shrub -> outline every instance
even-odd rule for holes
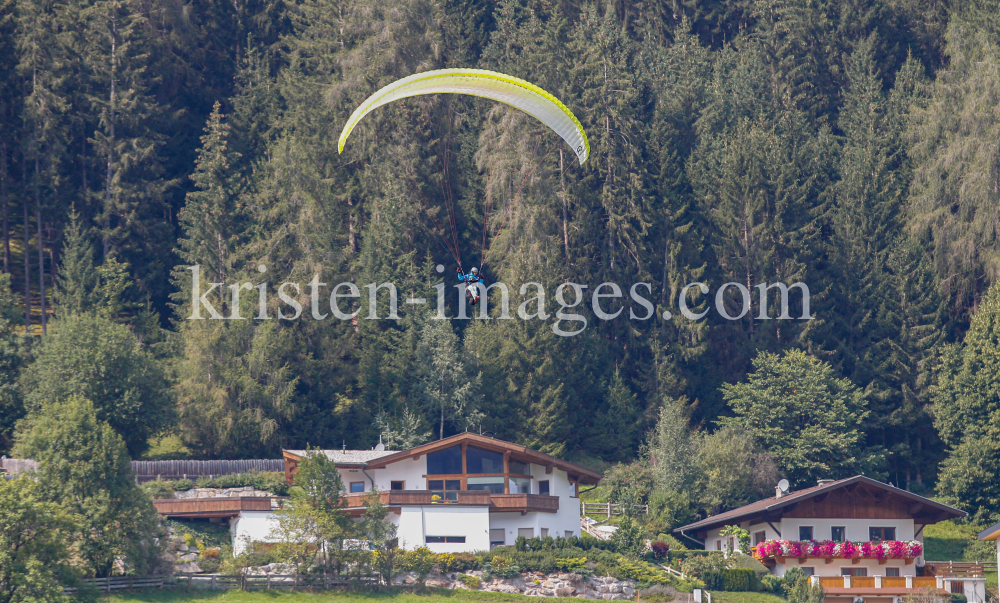
[[[641,561],[633,560],[623,556],[619,556],[617,560],[617,568],[611,568],[611,575],[620,579],[630,579],[635,580],[641,584],[659,584],[664,585],[672,583],[672,579],[660,570],[649,564]]]
[[[518,536],[515,540],[514,549],[519,552],[526,552],[528,549],[528,543],[527,539],[523,536]]]
[[[521,568],[505,557],[498,554],[492,558],[488,565],[488,570],[491,574],[501,578],[508,578],[520,575]]]
[[[195,484],[190,480],[186,479],[177,480],[171,481],[166,482],[171,489],[176,492],[181,491],[187,491],[193,488]]]
[[[704,571],[701,577],[709,590],[715,590],[744,592],[757,590],[757,581],[755,573],[752,569],[742,568],[730,568],[718,570],[708,570]]]
[[[670,547],[668,543],[661,540],[655,540],[651,545],[652,551],[654,556],[657,561],[659,561],[667,557],[669,553]]]
[[[398,567],[402,570],[416,572],[422,580],[431,571],[438,560],[436,555],[428,549],[424,547],[419,548],[411,551],[407,551],[402,554],[398,562]]]
[[[446,555],[440,555],[438,563],[439,567],[444,571],[449,572],[464,572],[470,570],[476,569],[480,566],[478,560],[472,553],[462,552],[461,553],[447,554],[449,558],[446,563],[441,559]]]
[[[762,577],[760,581],[762,591],[777,594],[782,594],[782,587],[783,581],[776,576],[769,574]]]
[[[146,483],[142,485],[142,488],[149,494],[152,499],[170,499],[174,497],[174,490],[167,481],[155,480]]]
[[[952,593],[950,599],[950,603],[967,603],[967,598],[964,594]]]
[[[464,585],[471,590],[479,590],[481,583],[480,578],[475,576],[464,574],[458,574],[455,578],[459,581]]]
[[[684,559],[681,563],[682,572],[699,578],[704,579],[703,574],[707,571],[718,571],[729,568],[732,564],[732,560],[726,558],[720,553],[713,552],[711,554],[699,556],[690,556]]]
[[[668,603],[676,598],[677,590],[670,586],[658,585],[655,585],[641,590],[639,594],[642,601],[646,603]]]

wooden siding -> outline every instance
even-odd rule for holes
[[[820,586],[824,588],[843,588],[845,583],[843,577],[837,576],[820,576],[819,579]]]
[[[545,495],[529,494],[494,494],[490,496],[491,511],[496,512],[508,512],[512,511],[529,512],[557,512],[559,508],[559,501],[558,497]]]
[[[185,517],[189,518],[206,517],[234,517],[239,515],[241,511],[270,511],[272,507],[271,497],[216,497],[214,498],[171,499],[155,499],[153,504],[159,514],[168,517]]]
[[[875,588],[875,578],[872,576],[855,576],[851,578],[851,588]]]
[[[886,576],[881,578],[882,588],[906,588],[906,578],[901,576],[899,577],[894,577]]]
[[[937,588],[937,579],[934,577],[913,577],[912,582],[913,588],[917,589],[926,588]]]
[[[794,508],[782,513],[785,518],[833,518],[856,519],[910,519],[914,515],[908,512],[909,504],[884,493],[875,492],[863,487],[858,487],[852,493],[845,490],[834,491],[823,497],[815,497],[800,501]]]

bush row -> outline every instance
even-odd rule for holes
[[[197,483],[187,479],[168,481],[170,480],[157,480],[145,483],[142,487],[154,498],[173,498],[173,492],[186,491],[195,487],[204,488],[232,488],[248,486],[282,496],[287,495],[289,487],[287,483],[283,472],[252,472],[219,476],[212,479],[205,477],[198,478]]]

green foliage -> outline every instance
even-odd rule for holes
[[[705,573],[710,572],[720,573],[722,570],[729,569],[734,563],[733,559],[725,557],[722,553],[714,552],[709,552],[711,553],[681,557],[681,569],[683,573],[702,578]]]
[[[837,377],[830,365],[799,351],[791,350],[782,355],[763,352],[754,360],[755,372],[749,376],[747,382],[723,386],[724,395],[736,416],[722,419],[724,425],[737,426],[750,432],[756,441],[772,454],[781,469],[796,487],[812,484],[819,478],[842,478],[864,472],[869,474],[880,465],[882,457],[880,450],[863,447],[861,429],[868,414],[865,393],[848,380]]]
[[[520,575],[522,568],[514,563],[514,561],[503,555],[494,555],[487,564],[484,564],[484,572],[488,571],[492,575],[501,578],[508,578]]]
[[[195,483],[190,480],[186,479],[182,479],[180,480],[175,480],[166,482],[171,489],[175,491],[186,491],[191,489],[195,487]]]
[[[753,569],[741,568],[728,568],[719,570],[706,570],[702,571],[700,577],[705,583],[707,588],[711,590],[736,591],[754,591],[759,589],[759,583],[757,577]]]
[[[481,583],[480,577],[464,574],[459,574],[455,577],[470,590],[479,590]]]
[[[149,494],[152,499],[169,499],[174,497],[174,489],[171,485],[171,482],[160,480],[155,480],[142,484],[142,488]]]
[[[612,536],[611,541],[615,550],[623,555],[631,557],[638,557],[644,547],[644,534],[637,522],[630,517],[626,515],[618,522],[617,527]]]
[[[0,449],[7,451],[11,445],[15,423],[24,415],[23,394],[18,385],[18,380],[25,363],[25,343],[23,337],[17,333],[15,326],[18,320],[13,296],[10,290],[10,275],[0,273]]]
[[[276,495],[283,496],[288,495],[289,487],[283,472],[270,472],[250,471],[246,473],[223,475],[210,479],[203,477],[197,479],[197,487],[204,488],[230,488],[250,486],[258,490],[266,491]],[[173,484],[182,482],[187,480],[179,480]]]
[[[62,585],[73,584],[78,575],[70,563],[71,549],[69,544],[77,528],[74,516],[56,503],[44,501],[40,496],[40,485],[28,475],[15,479],[0,479],[0,584],[4,585],[0,597],[1,603],[56,602],[67,600],[62,593]]]
[[[137,456],[147,448],[149,437],[172,425],[174,410],[163,365],[142,346],[128,328],[92,314],[71,314],[49,324],[49,334],[35,350],[35,360],[24,372],[21,381],[28,412],[38,414],[46,404],[52,404],[72,396],[79,396],[91,401],[99,420],[108,422],[125,441],[130,454]]]
[[[404,552],[401,556],[398,562],[399,569],[405,571],[416,572],[422,580],[433,568],[437,563],[437,556],[428,549],[424,547]]]
[[[636,580],[642,586],[652,584],[669,584],[673,581],[666,573],[645,562],[631,559],[624,557],[619,557],[616,570],[612,572],[612,575],[620,579],[627,579]]]
[[[142,575],[158,571],[161,548],[154,540],[163,536],[158,517],[149,497],[133,480],[130,463],[123,440],[106,422],[100,421],[93,404],[82,398],[72,397],[63,401],[44,404],[37,414],[30,415],[19,428],[15,449],[16,453],[38,461],[38,498],[60,504],[66,511],[79,517],[78,525],[79,535],[74,553],[79,558],[82,569],[91,576],[101,577],[110,575],[118,559],[124,563],[127,572]]]

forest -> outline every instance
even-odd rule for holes
[[[124,439],[133,458],[275,458],[285,448],[407,446],[470,429],[604,469],[623,462],[613,475],[655,470],[657,483],[675,494],[691,487],[690,466],[723,481],[725,468],[754,467],[747,493],[700,503],[706,510],[739,502],[780,474],[801,485],[861,472],[987,515],[1000,508],[1000,290],[990,292],[1000,266],[1000,48],[997,0],[271,0],[0,0],[0,195],[4,273],[0,278],[0,452],[10,453],[18,422],[69,396],[83,396]],[[306,310],[298,320],[189,320],[193,265],[206,283],[300,283],[299,301],[308,308],[307,282],[395,283],[401,294],[435,299],[435,284],[453,285],[457,265],[482,265],[488,282],[509,282],[516,308],[520,283],[539,282],[551,293],[562,283],[646,283],[658,317],[672,310],[672,319],[598,321],[585,303],[590,326],[576,337],[558,337],[549,318],[494,320],[433,320],[433,309],[399,305],[400,319],[318,320]],[[486,68],[530,80],[565,102],[586,129],[592,152],[582,167],[559,137],[525,114],[489,100],[457,95],[421,96],[380,108],[360,123],[342,155],[335,140],[354,108],[383,85],[414,73],[448,67]],[[811,294],[811,320],[725,319],[714,312],[694,322],[675,311],[685,285],[745,284],[805,282]],[[222,313],[254,317],[258,299],[246,293],[234,309],[227,288],[211,298]],[[738,289],[729,288],[723,302],[739,315]],[[687,300],[698,313],[714,302],[704,295]]]

